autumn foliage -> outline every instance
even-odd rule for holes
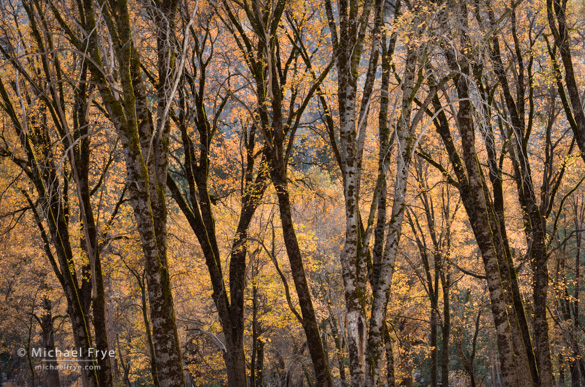
[[[584,4],[577,1],[261,0],[0,0],[0,386],[9,386],[356,386],[581,386],[585,384],[585,316],[581,306],[585,251]],[[69,358],[65,350],[88,355]]]

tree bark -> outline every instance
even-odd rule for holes
[[[528,358],[515,307],[512,296],[511,276],[508,257],[503,254],[502,241],[500,237],[498,224],[493,215],[485,182],[475,150],[475,133],[468,81],[470,73],[470,64],[465,62],[465,54],[461,52],[456,54],[451,47],[445,51],[450,68],[461,75],[456,76],[455,81],[458,98],[457,124],[461,138],[463,153],[463,160],[459,156],[448,128],[448,121],[444,115],[439,114],[435,124],[449,155],[450,160],[458,180],[457,184],[477,242],[483,258],[490,298],[492,312],[496,329],[503,381],[506,386],[527,386],[533,384]],[[465,4],[458,4],[457,17],[462,26],[467,26],[468,11]],[[462,29],[461,34],[461,44],[465,46],[470,43],[466,34]],[[439,112],[440,106],[439,99],[434,100],[435,111]]]
[[[394,359],[392,340],[390,336],[387,323],[384,328],[384,340],[385,344],[386,364],[386,371],[387,375],[386,382],[388,387],[394,387],[396,382],[395,374]]]
[[[44,297],[43,302],[43,306],[44,312],[40,320],[42,333],[42,341],[44,349],[48,352],[49,351],[55,350],[54,331],[53,319],[51,309],[52,308],[50,299]],[[44,387],[60,387],[60,379],[59,375],[58,364],[55,358],[45,358],[44,364],[50,368],[46,372],[46,378],[44,382]]]

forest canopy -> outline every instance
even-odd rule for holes
[[[319,0],[0,0],[0,386],[150,386],[173,387],[200,386],[493,386],[585,386],[585,315],[582,307],[585,255],[585,3],[581,0]]]

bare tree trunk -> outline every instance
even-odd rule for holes
[[[396,382],[395,374],[394,359],[392,340],[390,336],[387,324],[385,324],[384,331],[385,346],[386,358],[386,369],[387,375],[386,382],[388,387],[394,387]]]
[[[271,176],[277,193],[284,239],[293,279],[298,296],[303,320],[303,327],[307,339],[307,343],[313,364],[316,379],[320,386],[332,386],[333,384],[329,370],[328,361],[323,347],[315,313],[313,306],[311,294],[306,277],[300,249],[296,235],[292,218],[291,208],[286,179],[286,174],[283,169],[283,164],[271,165]],[[278,156],[271,158],[272,160],[278,161]]]
[[[385,323],[387,305],[389,298],[396,257],[400,240],[406,203],[406,193],[409,167],[415,142],[414,131],[417,123],[411,123],[411,115],[415,77],[418,57],[415,49],[409,48],[407,54],[405,72],[402,88],[402,102],[401,115],[397,130],[398,145],[397,168],[391,217],[389,222],[388,233],[380,266],[373,268],[373,284],[372,288],[373,298],[368,336],[367,359],[367,378],[366,385],[371,386],[377,386],[380,382],[381,375],[382,357],[384,349],[383,327]]]
[[[50,299],[44,297],[43,302],[43,306],[44,312],[40,320],[42,332],[42,343],[47,352],[55,349],[54,333],[53,316],[52,318],[51,308],[52,308]],[[44,383],[44,387],[60,387],[60,380],[57,360],[54,358],[45,358],[44,365],[50,367],[46,372],[46,377]]]
[[[451,323],[450,320],[450,305],[449,292],[450,288],[449,273],[442,273],[441,279],[443,294],[443,322],[441,331],[442,333],[441,362],[441,387],[449,387],[449,351]],[[448,271],[448,267],[443,266],[444,269]]]

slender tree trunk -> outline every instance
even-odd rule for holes
[[[463,152],[463,161],[459,156],[448,128],[447,118],[441,115],[436,123],[438,131],[446,147],[459,182],[459,190],[483,259],[486,274],[500,357],[503,381],[506,386],[527,386],[532,385],[531,373],[526,351],[520,330],[517,317],[511,297],[510,274],[507,267],[508,263],[497,251],[501,251],[501,241],[497,240],[498,227],[490,213],[487,191],[475,148],[475,133],[468,81],[470,73],[470,64],[461,64],[453,48],[445,51],[451,69],[461,74],[455,80],[459,101],[459,109],[457,113],[457,120]],[[465,3],[457,4],[458,21],[464,26],[468,25],[468,12]],[[469,42],[466,33],[462,29],[462,45],[466,46]],[[435,99],[434,105],[437,109],[439,102]]]
[[[362,387],[365,382],[365,364],[367,323],[365,313],[367,273],[366,257],[363,253],[360,231],[362,227],[360,218],[359,207],[361,175],[361,163],[366,127],[365,122],[356,122],[367,119],[379,52],[379,33],[383,20],[383,1],[366,0],[363,4],[361,17],[357,18],[357,5],[351,4],[356,7],[355,20],[348,20],[348,2],[340,2],[338,8],[340,37],[337,36],[337,27],[331,2],[327,0],[325,4],[337,68],[337,89],[339,120],[339,165],[342,173],[345,204],[345,213],[346,221],[344,246],[340,256],[345,295],[347,344],[350,362],[351,386]],[[369,22],[369,14],[376,3],[376,10],[371,53],[359,116],[357,109],[357,78],[365,37],[357,32]],[[334,135],[332,141],[336,141]],[[336,143],[331,146],[337,147]]]
[[[489,226],[487,210],[478,163],[474,150],[474,140],[473,129],[463,126],[470,123],[471,105],[460,110],[458,118],[465,123],[461,125],[461,133],[463,145],[465,163],[469,174],[469,196],[463,200],[473,228],[475,236],[481,251],[484,263],[493,315],[498,339],[498,345],[500,356],[502,377],[506,386],[518,386],[519,372],[531,374],[528,367],[519,370],[516,362],[514,348],[508,315],[508,304],[505,299],[504,289],[502,287],[500,267],[492,239],[492,231]],[[460,106],[466,103],[461,101]]]
[[[43,346],[47,351],[47,352],[55,349],[54,333],[53,316],[52,318],[51,308],[52,308],[50,299],[44,297],[43,302],[43,306],[44,312],[41,318],[42,340]],[[46,376],[44,384],[45,387],[60,387],[60,379],[59,375],[58,364],[55,358],[45,358],[44,365],[50,367],[46,372]]]
[[[441,282],[442,282],[443,296],[443,318],[442,331],[441,364],[441,387],[449,387],[449,355],[450,333],[451,326],[450,319],[449,285],[448,274],[443,274]]]
[[[79,144],[75,146],[72,134],[68,132],[63,140],[66,147],[69,151],[67,152],[76,184],[83,230],[82,247],[85,251],[89,260],[92,293],[93,321],[96,346],[99,350],[109,352],[104,282],[102,270],[100,250],[98,244],[97,228],[92,203],[91,205],[90,180],[89,173],[90,169],[91,141],[89,135],[90,124],[87,119],[88,117],[87,72],[85,65],[81,73],[83,80],[75,94],[75,107],[74,120]],[[100,386],[109,386],[114,384],[112,362],[110,357],[98,358],[98,375]]]
[[[344,348],[344,341],[342,337],[340,337],[337,321],[333,315],[332,311],[329,309],[329,318],[331,330],[335,345],[337,362],[339,371],[340,379],[343,385],[347,384],[346,379],[345,363]]]
[[[565,376],[565,363],[564,358],[562,352],[559,352],[557,356],[558,364],[558,371],[559,375],[558,382],[557,386],[564,386],[566,385]]]
[[[386,382],[388,387],[394,387],[396,382],[395,373],[394,360],[393,347],[387,324],[385,324],[384,331],[384,337],[386,360],[386,371],[387,375]]]
[[[258,379],[257,371],[258,347],[258,343],[261,342],[259,338],[258,315],[258,290],[257,285],[253,279],[254,282],[252,290],[252,354],[250,364],[251,383],[250,384],[254,387],[258,385],[257,381]],[[251,270],[255,270],[254,268]]]
[[[257,354],[256,365],[256,382],[255,387],[259,387],[263,386],[264,359],[264,343],[261,339],[256,342],[257,349],[256,347]]]
[[[86,173],[82,178],[78,179],[77,183],[80,194],[80,202],[82,203],[83,223],[87,237],[82,242],[82,246],[84,246],[90,260],[92,286],[93,292],[92,304],[93,310],[93,320],[96,348],[103,351],[109,351],[108,335],[106,315],[105,293],[100,254],[97,245],[97,231],[90,200],[89,187],[89,177]],[[97,360],[99,367],[98,374],[100,386],[109,386],[114,383],[112,369],[111,359],[108,357],[101,358],[99,356]],[[89,168],[83,168],[87,171]]]
[[[578,365],[578,361],[572,360],[570,364],[571,382],[571,386],[574,387],[581,387],[581,377]]]
[[[575,337],[580,325],[579,320],[579,299],[581,276],[581,255],[583,227],[585,226],[585,221],[579,218],[578,209],[575,207],[575,221],[576,237],[575,274],[575,283],[573,297],[574,301],[572,306],[573,332],[572,337]],[[583,364],[583,359],[580,355],[578,343],[573,339],[573,356],[570,365],[573,387],[578,386],[581,382],[585,382],[585,374]],[[567,304],[567,308],[571,308],[571,306]]]
[[[287,186],[286,175],[283,163],[278,161],[278,154],[271,160],[279,164],[271,166],[271,175],[277,194],[284,239],[293,279],[298,296],[303,320],[303,327],[307,339],[307,343],[313,364],[317,383],[321,386],[333,386],[328,363],[323,346],[312,301],[311,293],[305,273],[304,266],[293,223],[290,200]]]
[[[152,384],[157,387],[159,386],[158,374],[157,367],[156,354],[152,337],[151,328],[150,322],[148,316],[148,311],[147,298],[145,286],[143,278],[137,275],[136,278],[138,282],[141,292],[141,306],[143,321],[145,328],[145,332],[147,339],[148,346],[150,357],[150,368],[152,380]]]
[[[398,131],[399,153],[397,157],[397,172],[394,190],[394,198],[386,242],[382,259],[379,266],[373,268],[373,299],[368,336],[367,371],[366,386],[377,386],[380,382],[381,375],[382,357],[384,349],[383,327],[385,323],[386,314],[397,251],[400,240],[406,202],[406,193],[409,167],[415,139],[410,118],[413,91],[417,58],[417,53],[412,49],[408,50],[406,62],[406,72],[404,78],[402,91],[403,95],[401,116]]]
[[[493,240],[493,230],[491,229],[482,179],[475,150],[475,136],[473,124],[471,103],[467,100],[469,93],[467,82],[463,75],[455,80],[460,100],[457,116],[460,135],[462,140],[463,160],[460,159],[449,130],[449,125],[444,114],[439,114],[437,129],[445,145],[459,182],[459,188],[463,203],[469,217],[474,234],[482,255],[485,269],[495,327],[504,383],[508,386],[517,386],[519,377],[515,359],[514,348],[508,315],[508,305],[506,301],[502,281],[500,267]],[[451,62],[450,66],[459,71],[460,67],[456,60],[455,54],[447,52],[447,56]],[[434,102],[435,110],[441,107],[437,98]],[[469,67],[463,67],[463,72],[469,72]],[[468,18],[465,7],[463,18]],[[466,171],[462,168],[465,163]]]
[[[73,330],[73,336],[76,347],[80,348],[82,352],[87,354],[89,349],[92,345],[90,329],[86,316],[83,311],[81,300],[79,295],[80,291],[77,285],[77,276],[69,269],[73,264],[72,252],[69,243],[69,235],[66,221],[63,219],[64,215],[61,209],[52,208],[46,216],[48,220],[49,228],[53,237],[53,245],[55,245],[61,271],[63,288],[67,301],[67,312],[70,318]],[[81,370],[82,380],[84,387],[95,387],[99,386],[98,376],[96,371],[90,371],[85,369],[85,362]],[[54,223],[56,217],[57,224]],[[55,218],[54,214],[58,214]]]
[[[366,321],[364,312],[365,296],[364,284],[362,279],[366,274],[367,269],[364,257],[358,255],[359,221],[358,206],[360,175],[354,148],[351,144],[355,143],[355,139],[350,138],[355,128],[355,113],[356,95],[355,86],[348,82],[344,85],[340,83],[339,97],[340,113],[340,143],[345,203],[346,228],[344,246],[340,257],[342,268],[346,309],[346,316],[347,344],[350,361],[350,369],[352,386],[361,386],[364,381],[364,368],[366,336]]]
[[[547,265],[548,255],[546,249],[546,219],[542,215],[538,206],[531,172],[530,163],[527,157],[526,130],[526,125],[524,117],[518,114],[525,111],[524,100],[514,101],[508,82],[501,56],[499,38],[493,35],[491,49],[491,56],[494,63],[494,70],[502,86],[502,91],[509,114],[511,118],[513,134],[512,142],[515,146],[516,152],[513,162],[516,178],[519,200],[525,213],[526,236],[533,268],[534,328],[534,333],[536,348],[536,357],[534,354],[520,297],[513,265],[509,265],[515,299],[516,310],[523,332],[525,348],[530,362],[534,382],[544,387],[552,387],[554,383],[552,369],[546,313],[548,286],[548,270]],[[516,59],[520,67],[519,84],[523,99],[524,81],[524,68],[522,55],[517,55]],[[515,11],[512,11],[512,24],[514,41],[516,45],[516,52],[520,52],[518,41],[516,34]],[[493,9],[488,5],[488,13],[491,23],[495,25]],[[509,247],[505,241],[506,256],[509,256]],[[533,85],[529,84],[531,99]],[[506,228],[501,218],[502,229]]]
[[[431,387],[437,387],[438,383],[438,343],[437,332],[439,316],[437,315],[438,313],[437,306],[433,300],[431,307],[430,324],[430,336],[431,358],[430,357],[431,365],[430,375],[431,381]]]
[[[547,0],[547,15],[550,28],[555,39],[556,44],[559,48],[561,58],[565,72],[565,75],[562,80],[558,80],[559,93],[562,97],[565,112],[570,123],[583,159],[585,162],[585,114],[578,85],[577,84],[570,45],[571,41],[567,24],[567,4],[565,1],[553,0]],[[568,94],[568,101],[561,81],[564,80]],[[552,61],[557,61],[554,57]]]

